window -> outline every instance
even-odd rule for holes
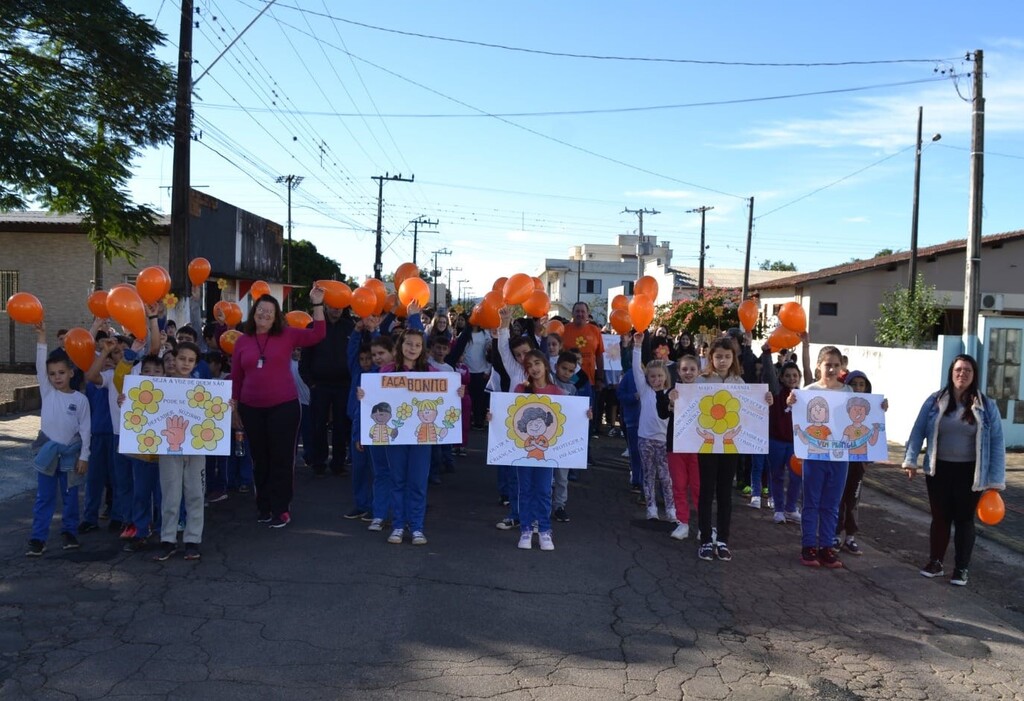
[[[0,311],[6,311],[6,304],[9,297],[19,291],[19,280],[17,271],[0,270]]]
[[[832,302],[819,302],[818,311],[819,316],[838,316],[838,303]]]
[[[602,281],[599,279],[582,279],[582,292],[590,294],[602,294]]]
[[[634,289],[635,280],[622,280],[622,286],[624,290],[623,294],[630,296],[634,294]]]
[[[134,285],[137,280],[137,274],[123,274],[122,277],[122,283],[125,283]]]

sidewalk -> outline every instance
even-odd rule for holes
[[[570,486],[569,523],[554,523],[556,552],[518,551],[517,534],[493,528],[506,511],[497,504],[494,469],[483,465],[484,433],[471,434],[469,457],[457,460],[457,472],[430,489],[426,547],[388,545],[362,523],[340,518],[351,505],[349,477],[315,477],[307,470],[298,470],[293,524],[278,531],[256,525],[252,498],[241,494],[207,509],[202,561],[155,563],[140,554],[124,554],[113,534],[89,533],[76,553],[50,548],[40,560],[23,557],[32,493],[0,501],[0,616],[0,699],[303,699],[416,700],[501,698],[505,700],[748,699],[1023,699],[1024,596],[1018,583],[1024,570],[980,544],[967,589],[917,575],[928,531],[923,515],[875,493],[865,498],[865,556],[847,558],[843,570],[811,569],[797,565],[798,528],[773,525],[768,511],[748,509],[733,495],[732,563],[698,561],[694,539],[673,541],[670,523],[644,521],[642,507],[628,491],[622,439],[599,438],[591,442],[596,464]],[[4,468],[23,469],[10,454],[25,448],[5,435],[12,423],[2,423]],[[893,552],[874,545],[874,540],[900,544]],[[32,417],[19,417],[14,424],[31,427]]]

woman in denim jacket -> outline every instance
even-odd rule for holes
[[[946,386],[924,402],[907,444],[903,467],[911,479],[917,472],[916,462],[923,444],[927,442],[923,468],[929,497],[931,516],[929,561],[920,571],[922,576],[932,578],[944,575],[942,562],[949,542],[951,525],[955,527],[954,543],[955,565],[951,585],[965,586],[975,538],[974,516],[981,493],[988,489],[1005,490],[1005,451],[1000,413],[995,402],[980,392],[977,361],[969,355],[957,355],[949,369]]]

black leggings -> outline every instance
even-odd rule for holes
[[[271,514],[278,515],[289,511],[294,489],[294,452],[300,420],[300,407],[297,399],[269,407],[254,407],[243,404],[238,405],[239,410],[251,451],[257,507],[261,515]]]
[[[975,513],[981,493],[972,491],[976,463],[950,462],[938,460],[934,476],[925,476],[931,511],[930,544],[930,560],[943,561],[949,543],[951,525],[955,528],[954,539],[955,565],[956,569],[968,569],[975,541]]]
[[[698,520],[701,544],[712,542],[712,504],[715,499],[718,503],[717,520],[717,538],[720,542],[728,543],[730,534],[732,495],[732,486],[740,456],[735,454],[698,454],[700,478],[700,486],[698,504]]]

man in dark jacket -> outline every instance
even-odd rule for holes
[[[328,464],[333,474],[344,474],[347,450],[351,426],[346,410],[351,381],[347,360],[347,348],[349,337],[355,327],[349,311],[334,309],[328,306],[325,310],[326,324],[326,336],[320,343],[303,349],[299,366],[299,375],[310,388],[310,406],[312,418],[312,448],[309,453],[315,474],[325,474]],[[331,449],[328,457],[328,430],[331,434]]]

